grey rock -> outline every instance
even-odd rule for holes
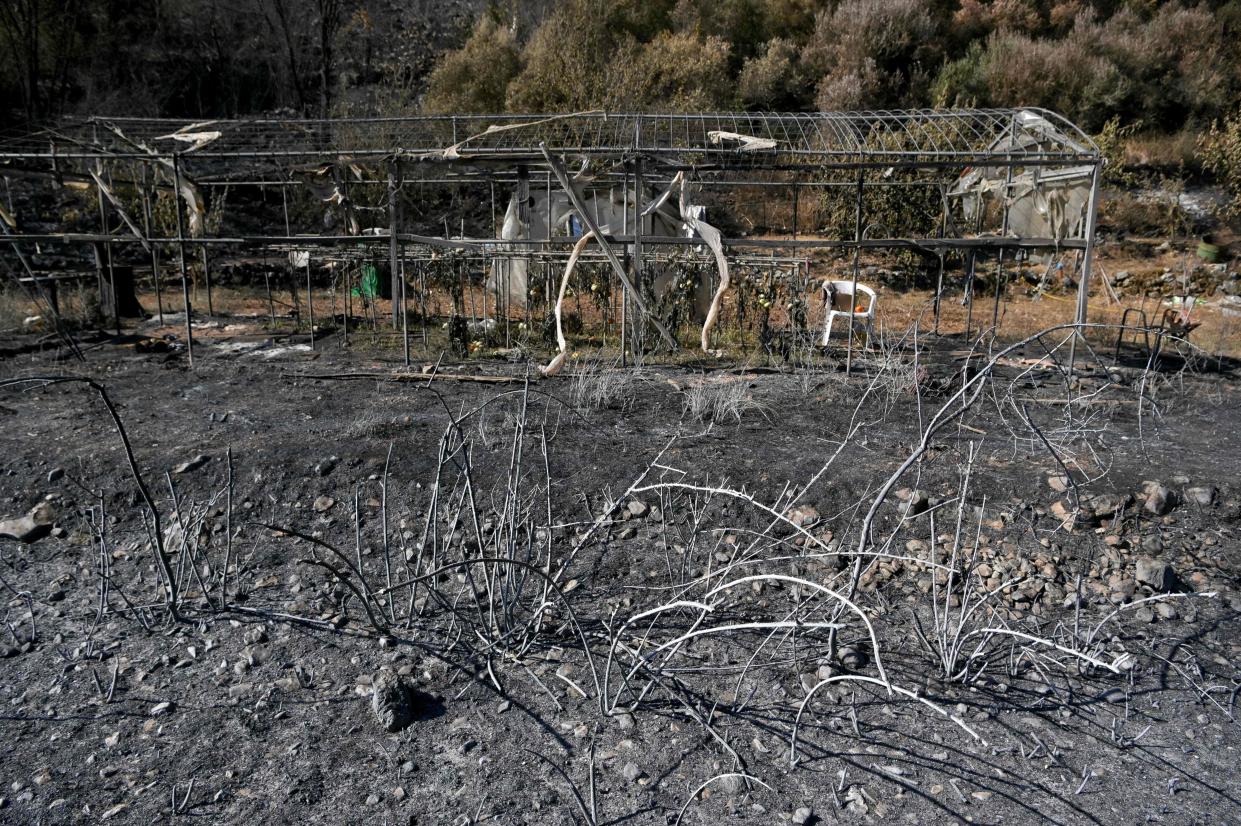
[[[51,529],[51,525],[39,525],[29,516],[24,516],[11,519],[0,521],[0,537],[12,539],[25,543],[32,543],[49,534]]]
[[[199,454],[192,459],[178,465],[174,468],[173,473],[179,475],[191,472],[203,466],[209,461],[209,457],[203,454]]]
[[[1127,698],[1125,691],[1120,688],[1114,687],[1103,691],[1098,697],[1099,699],[1112,704],[1121,704],[1125,702]]]
[[[33,508],[24,516],[0,521],[0,537],[10,538],[25,543],[32,543],[50,534],[54,522],[55,514],[50,504],[43,502]]]
[[[1217,490],[1213,485],[1189,487],[1185,491],[1185,500],[1202,507],[1210,507],[1214,502],[1217,494]]]
[[[337,502],[331,497],[325,495],[321,495],[314,500],[313,509],[319,513],[324,513],[331,509]]]
[[[1102,494],[1091,498],[1090,503],[1094,516],[1099,519],[1109,518],[1124,510],[1132,502],[1132,497],[1128,494]]]
[[[865,665],[867,658],[864,652],[852,645],[846,645],[841,647],[838,654],[839,661],[848,669],[855,670]]]
[[[744,793],[746,789],[744,778],[737,774],[730,774],[723,777],[715,783],[715,787],[719,792],[730,795],[736,795]]]
[[[628,503],[627,508],[630,515],[637,518],[641,518],[645,516],[649,513],[649,507],[642,501],[635,499]]]
[[[621,770],[622,776],[630,783],[636,782],[645,774],[635,762],[626,762]]]
[[[1158,516],[1163,516],[1170,512],[1175,505],[1175,495],[1172,490],[1161,484],[1154,482],[1148,482],[1145,487],[1145,501],[1143,507],[1148,513]]]
[[[409,684],[401,677],[391,672],[385,671],[377,674],[372,680],[372,710],[379,723],[386,731],[395,733],[409,726],[413,720],[413,702]]]
[[[339,462],[339,457],[335,456],[331,456],[319,462],[314,466],[314,470],[317,475],[323,477],[329,475],[336,467]]]
[[[1176,575],[1171,565],[1166,562],[1149,557],[1141,557],[1135,563],[1135,577],[1138,583],[1145,585],[1159,592],[1169,592],[1175,587]]]
[[[791,822],[796,826],[807,826],[815,821],[815,817],[812,807],[804,806],[796,809],[792,814]]]
[[[901,514],[908,517],[916,516],[926,511],[929,505],[929,497],[924,491],[918,490],[914,490],[905,497],[899,508]]]
[[[807,528],[814,526],[820,521],[820,515],[817,509],[809,505],[801,505],[790,509],[785,513],[785,517],[796,527]]]

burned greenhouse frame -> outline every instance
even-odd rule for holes
[[[487,273],[495,318],[529,320],[528,267],[544,274],[544,306],[556,278],[549,279],[576,245],[619,282],[622,353],[646,341],[674,350],[683,343],[659,321],[649,265],[677,252],[715,269],[710,286],[694,299],[702,350],[710,349],[713,325],[728,294],[730,264],[772,257],[805,283],[818,279],[805,258],[815,250],[851,253],[854,286],[863,250],[915,250],[940,262],[934,302],[937,328],[946,256],[960,261],[970,283],[980,255],[996,261],[998,309],[1006,257],[1047,250],[1079,252],[1075,322],[1086,321],[1102,156],[1085,132],[1055,113],[1033,109],[808,113],[459,115],[323,120],[263,119],[204,121],[95,116],[0,139],[0,172],[12,186],[93,193],[93,212],[71,221],[41,221],[12,209],[0,218],[6,248],[23,283],[36,290],[56,277],[36,259],[54,249],[82,275],[94,272],[104,308],[117,318],[116,260],[145,261],[163,310],[161,250],[173,251],[185,309],[186,347],[194,359],[188,268],[200,265],[210,290],[210,259],[223,253],[250,249],[310,261],[348,258],[347,250],[363,250],[393,272],[391,326],[401,332],[407,364],[411,343],[408,307],[421,262],[450,254]],[[761,187],[791,200],[792,226],[777,236],[756,237],[722,232],[703,209],[703,193]],[[402,212],[402,206],[436,190],[478,192],[477,202],[490,201],[491,221],[444,212],[435,233]],[[918,226],[888,226],[867,216],[880,197],[900,201],[915,191],[940,211]],[[234,221],[220,192],[247,190],[281,197],[258,221]],[[797,224],[807,196],[836,202],[840,218],[827,234]],[[291,196],[318,207],[290,215]],[[153,214],[162,206],[165,226]]]

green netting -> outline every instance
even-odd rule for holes
[[[365,262],[362,266],[362,273],[359,287],[354,288],[353,295],[369,300],[373,300],[379,295],[380,287],[379,274],[374,264]]]

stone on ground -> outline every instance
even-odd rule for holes
[[[1138,583],[1145,585],[1159,592],[1167,592],[1173,590],[1176,580],[1176,575],[1171,565],[1166,562],[1149,557],[1142,557],[1137,560],[1135,568],[1135,577]]]
[[[402,730],[412,723],[414,714],[412,693],[408,684],[401,676],[388,671],[382,671],[372,679],[372,710],[377,720],[386,731],[394,733]]]

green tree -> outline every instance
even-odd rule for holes
[[[747,109],[774,111],[795,110],[803,108],[810,102],[809,97],[810,88],[805,79],[796,44],[786,38],[775,38],[767,42],[764,54],[746,60],[738,77],[738,92],[741,104]]]
[[[607,108],[637,110],[649,109],[687,111],[729,108],[733,103],[733,88],[729,71],[730,45],[720,37],[704,37],[682,32],[663,32],[646,44],[631,43],[627,51],[610,69],[610,94],[603,102]]]
[[[508,87],[506,101],[509,110],[535,112],[580,111],[596,107],[608,97],[608,66],[632,40],[632,35],[615,31],[608,24],[608,5],[601,0],[569,0],[552,12],[535,30],[523,50],[523,67]]]
[[[445,54],[430,75],[424,107],[431,112],[492,113],[504,111],[509,84],[521,69],[520,53],[514,32],[491,15],[484,15],[479,19],[466,43],[458,50]]]
[[[802,55],[803,62],[813,74],[818,76],[817,104],[823,110],[874,109],[918,104],[925,101],[930,74],[942,61],[941,36],[945,21],[926,4],[917,0],[844,0],[833,9],[818,15],[814,32]]]

